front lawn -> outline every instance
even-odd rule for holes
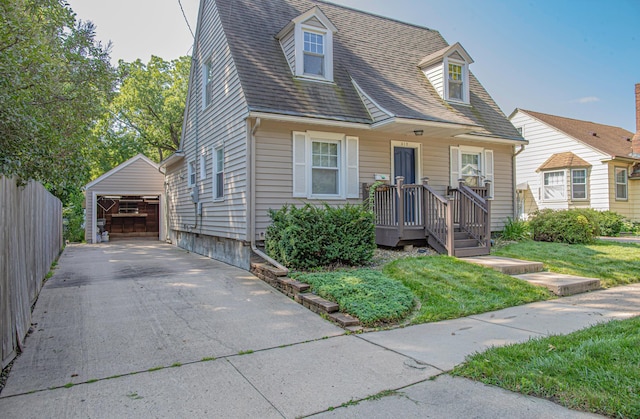
[[[640,328],[640,316],[628,320],[614,321],[578,331],[565,336],[554,336],[532,340],[526,343],[494,348],[469,357],[464,365],[456,367],[452,373],[521,393],[546,398],[570,408],[620,418],[640,418]]]
[[[598,240],[595,244],[586,245],[528,241],[509,244],[491,249],[494,255],[534,261],[544,262],[545,269],[554,272],[601,279],[603,288],[640,282],[640,245],[631,243],[622,243]]]
[[[364,326],[373,326],[400,321],[406,317],[415,305],[414,297],[411,291],[401,283],[388,277],[379,271],[368,269],[312,273],[299,273],[290,275],[294,278],[310,285],[312,290],[318,295],[339,305],[341,311],[357,317]]]
[[[424,323],[456,318],[500,309],[536,301],[553,298],[552,294],[545,289],[531,285],[526,282],[484,267],[472,264],[447,256],[428,256],[396,260],[386,265],[383,270],[386,275],[401,282],[415,293],[421,304],[420,310],[412,320],[412,323]]]

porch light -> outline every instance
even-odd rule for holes
[[[424,132],[424,130],[420,129],[419,130],[415,130],[413,131],[416,137],[417,136],[422,136]]]

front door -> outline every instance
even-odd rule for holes
[[[416,184],[416,149],[408,147],[394,147],[394,182],[397,176],[401,176],[404,177],[404,184]],[[415,194],[415,189],[406,189],[403,194],[404,198],[404,215],[405,223],[412,223],[416,221],[417,205],[418,203]]]

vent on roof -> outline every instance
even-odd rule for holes
[[[589,132],[589,134],[595,137],[596,137],[599,135],[595,132]]]

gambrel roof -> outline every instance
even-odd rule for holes
[[[520,109],[516,109],[514,112],[520,111],[525,113],[577,140],[582,142],[603,153],[609,155],[613,158],[618,157],[631,158],[632,149],[631,146],[631,140],[634,134],[622,128],[592,122],[573,119]]]
[[[215,0],[246,99],[250,111],[319,118],[369,124],[374,123],[353,82],[381,108],[395,118],[456,124],[468,126],[474,134],[495,138],[523,140],[503,113],[472,73],[469,78],[470,105],[446,102],[438,94],[418,65],[427,57],[447,49],[449,45],[438,31],[406,23],[321,1],[307,0]],[[277,35],[295,19],[317,6],[337,30],[333,35],[333,83],[307,81],[293,76]]]

